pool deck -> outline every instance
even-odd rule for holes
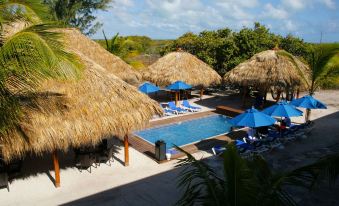
[[[231,141],[244,135],[245,132],[239,131],[237,132],[231,132],[233,134],[221,135],[195,143],[181,147],[181,148],[190,153],[194,153],[198,151],[203,151],[210,150],[213,146],[218,145],[225,145],[226,143]],[[207,111],[203,112],[193,113],[189,115],[180,116],[171,118],[154,121],[150,122],[147,128],[151,128],[160,126],[174,123],[184,121],[205,117],[219,114],[214,111]],[[132,134],[129,139],[130,145],[138,151],[146,155],[159,163],[163,163],[168,161],[157,161],[155,158],[155,149],[154,145]],[[185,156],[184,153],[177,153],[170,158],[173,160]]]

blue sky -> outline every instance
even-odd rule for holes
[[[238,32],[243,26],[252,27],[254,22],[257,21],[267,26],[272,32],[284,35],[291,33],[309,42],[319,42],[321,34],[324,42],[339,42],[339,0],[113,0],[114,2],[108,11],[101,11],[97,13],[98,21],[104,23],[103,28],[107,36],[112,36],[118,32],[122,35],[146,35],[155,39],[174,39],[189,31],[196,33],[205,30],[213,30],[228,27]],[[92,38],[103,38],[101,30]]]

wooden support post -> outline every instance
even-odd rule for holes
[[[53,156],[53,160],[55,175],[55,187],[60,187],[60,171],[59,162],[58,158],[57,151],[55,150],[52,155]]]
[[[125,158],[124,163],[125,161],[125,166],[129,166],[129,148],[128,135],[125,135],[124,140],[124,154]]]
[[[178,92],[175,92],[175,104],[177,107],[178,103]]]
[[[201,88],[200,93],[200,100],[202,100],[204,90],[205,89]]]
[[[296,99],[297,98],[298,100],[300,93],[300,89],[297,89]]]

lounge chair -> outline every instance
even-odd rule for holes
[[[198,107],[190,105],[190,104],[187,100],[183,100],[182,106],[193,112],[196,112],[202,109],[200,108],[202,107]]]
[[[165,107],[162,106],[164,105],[160,105],[163,110],[165,115],[167,116],[171,116],[175,114],[177,114],[177,112],[169,109]]]
[[[226,152],[226,147],[220,146],[214,146],[213,148],[212,146],[212,151],[214,155],[219,155],[217,156],[221,155],[225,150]]]
[[[168,102],[168,105],[170,109],[179,113],[186,113],[186,110],[176,106],[174,102]]]

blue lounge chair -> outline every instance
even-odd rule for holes
[[[182,107],[183,105],[186,109],[187,108],[192,111],[196,111],[201,110],[201,107],[198,107],[190,105],[190,104],[187,100],[183,100]]]
[[[168,105],[170,109],[179,113],[186,113],[186,110],[176,106],[174,102],[168,102]]]
[[[162,107],[164,106],[160,104],[161,108],[163,109],[164,113],[166,116],[170,116],[176,114],[177,114],[177,112],[164,107]]]
[[[212,151],[214,155],[221,155],[225,150],[226,152],[226,147],[222,146],[214,146],[213,148],[212,146]]]

